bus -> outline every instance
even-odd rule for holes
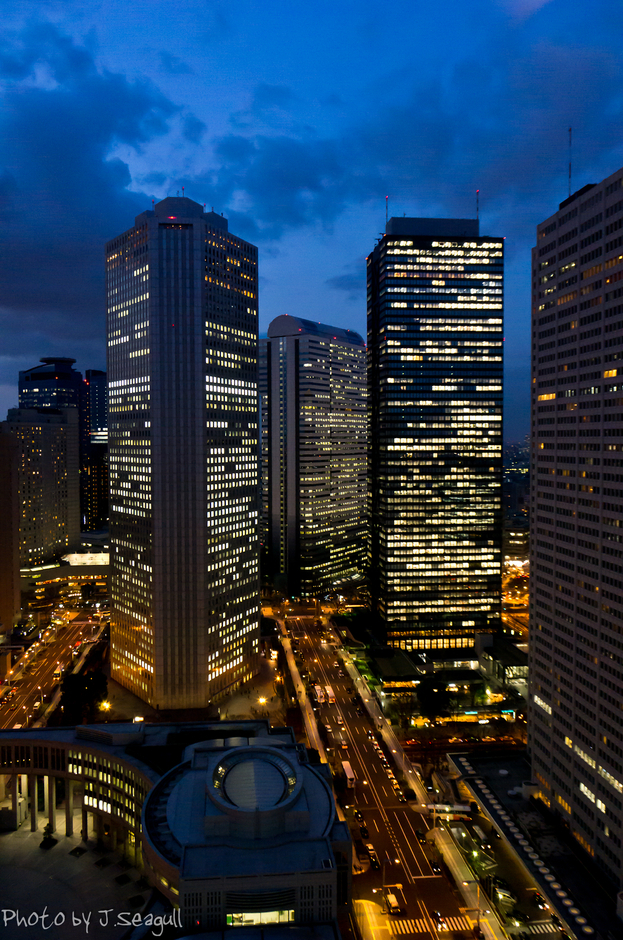
[[[349,761],[342,761],[342,765],[344,773],[346,777],[347,783],[348,788],[355,788],[355,776],[353,772]]]
[[[486,850],[491,850],[492,848],[491,844],[485,835],[484,831],[477,825],[473,825],[473,831],[475,836],[481,847]]]
[[[325,688],[326,690],[326,694],[327,700],[330,704],[334,704],[336,700],[335,695],[333,691],[331,686],[327,685]]]
[[[319,704],[322,704],[325,700],[325,696],[324,691],[320,685],[315,685],[315,691],[316,699]]]

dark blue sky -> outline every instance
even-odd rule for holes
[[[623,165],[623,6],[615,0],[449,0],[436,4],[415,0],[387,4],[346,0],[305,4],[273,0],[237,0],[236,5],[209,0],[78,0],[4,0],[0,60],[2,103],[0,138],[0,417],[16,402],[17,372],[52,353],[76,356],[78,369],[105,366],[103,242],[131,225],[136,213],[178,190],[228,216],[231,230],[260,246],[261,329],[279,314],[290,313],[365,332],[365,257],[384,226],[386,194],[393,215],[473,217],[476,191],[481,190],[481,233],[507,237],[506,337],[507,397],[506,438],[519,438],[528,431],[530,252],[536,224],[556,210],[567,194],[568,126],[573,125],[573,189],[601,179]]]

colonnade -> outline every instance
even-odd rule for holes
[[[65,793],[64,806],[65,826],[65,836],[72,836],[74,832],[74,805],[76,792],[81,796],[81,839],[86,842],[90,833],[89,825],[91,821],[94,837],[114,850],[124,846],[127,855],[135,856],[132,860],[135,865],[140,862],[140,852],[135,851],[140,844],[140,832],[128,828],[114,818],[85,805],[83,791],[78,781],[49,774],[19,772],[0,776],[0,802],[10,796],[10,819],[8,829],[17,830],[30,815],[30,831],[37,832],[41,816],[46,817],[52,833],[57,832],[57,818],[62,809],[57,806],[57,781],[62,778]],[[39,810],[42,786],[43,810]]]

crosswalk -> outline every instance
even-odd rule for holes
[[[400,934],[431,933],[430,925],[426,923],[423,919],[407,919],[397,918],[390,921],[391,932],[396,935]],[[467,918],[461,916],[457,917],[445,917],[449,930],[471,930],[471,925]],[[441,932],[439,936],[443,936],[445,932]]]
[[[561,929],[551,922],[542,922],[538,923],[532,924],[528,926],[528,931],[532,933],[555,933]]]

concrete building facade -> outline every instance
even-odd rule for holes
[[[540,797],[564,820],[575,837],[617,889],[623,885],[623,553],[621,530],[623,511],[623,366],[623,286],[623,185],[623,168],[598,184],[589,184],[560,203],[558,211],[538,225],[532,257],[532,387],[530,637],[530,709],[529,736],[534,778],[538,783]]]
[[[260,344],[262,480],[262,535],[266,569],[276,586],[292,595],[311,595],[328,588],[336,582],[360,578],[363,573],[366,499],[366,448],[365,347],[361,336],[351,331],[290,316],[280,316],[271,322],[267,336]]]
[[[495,631],[500,626],[502,539],[503,238],[480,237],[477,220],[393,218],[368,259],[368,390],[369,436],[368,491],[370,529],[369,560],[371,595],[389,644],[406,650],[473,646],[476,633]]]
[[[233,687],[256,672],[259,652],[257,319],[257,248],[229,233],[227,220],[186,198],[168,198],[137,217],[134,226],[107,244],[108,358],[111,573],[111,665],[114,678],[154,706],[165,708],[203,707],[224,689]]]

